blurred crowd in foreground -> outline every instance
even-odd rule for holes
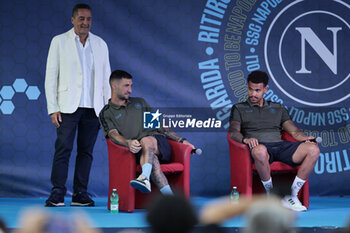
[[[211,201],[197,211],[191,204],[188,199],[179,194],[173,195],[163,195],[159,196],[153,200],[147,209],[146,218],[152,233],[188,233],[192,232],[215,233],[224,232],[220,226],[223,222],[236,216],[245,216],[246,226],[241,230],[245,233],[291,233],[295,232],[295,213],[282,205],[280,197],[273,195],[259,195],[249,198],[242,196],[238,202],[234,202],[228,197],[224,197]],[[41,208],[29,208],[20,215],[19,228],[11,231],[17,233],[101,233],[101,229],[93,228],[87,215],[82,212],[66,215],[62,213],[51,212]],[[8,233],[5,222],[0,220],[0,233]],[[142,230],[128,229],[117,232],[120,233],[142,233]],[[347,227],[337,231],[343,233],[350,233],[350,220]]]

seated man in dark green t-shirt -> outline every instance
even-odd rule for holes
[[[253,71],[248,77],[248,93],[249,99],[245,102],[234,105],[231,110],[229,134],[231,138],[237,141],[248,145],[250,149],[251,155],[259,175],[268,194],[272,186],[272,182],[269,163],[276,161],[281,161],[292,166],[301,166],[293,183],[291,188],[292,196],[287,196],[283,199],[285,206],[296,211],[305,211],[306,207],[301,205],[297,197],[299,191],[312,171],[316,163],[320,153],[318,145],[314,142],[315,138],[306,136],[301,130],[297,128],[291,120],[287,111],[282,104],[265,101],[263,97],[267,90],[268,76],[265,72],[259,71]],[[282,129],[289,133],[297,142],[282,141],[281,134]]]
[[[110,83],[112,94],[108,104],[102,109],[99,115],[100,122],[105,136],[110,138],[114,142],[121,145],[127,146],[131,152],[135,154],[137,161],[142,167],[142,174],[136,179],[130,181],[131,186],[145,193],[151,192],[150,177],[163,194],[171,194],[172,191],[165,176],[160,168],[160,163],[165,163],[170,161],[171,153],[171,149],[167,138],[190,145],[194,150],[194,146],[186,140],[168,128],[154,129],[145,129],[143,126],[143,112],[150,112],[151,109],[144,99],[130,97],[132,89],[132,76],[127,72],[119,70],[114,70],[110,77]]]

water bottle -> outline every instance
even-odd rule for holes
[[[113,190],[110,197],[110,212],[113,213],[118,213],[119,211],[119,196],[116,189],[113,189]]]
[[[234,203],[238,203],[239,199],[239,193],[236,186],[233,186],[230,196],[231,201]]]

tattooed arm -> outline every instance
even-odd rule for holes
[[[166,128],[162,127],[159,131],[165,135],[166,137],[167,138],[178,142],[183,138],[177,134],[172,130],[170,128]]]
[[[132,153],[136,153],[140,151],[141,149],[141,145],[139,141],[137,140],[130,140],[126,139],[122,136],[121,136],[117,130],[118,129],[113,129],[109,131],[108,134],[109,137],[114,143],[121,144],[128,147]]]
[[[250,146],[251,147],[255,146],[258,144],[258,140],[254,138],[246,138],[241,132],[241,125],[242,119],[241,114],[239,110],[236,105],[234,105],[231,110],[230,120],[229,133],[230,138],[238,142],[246,144]]]
[[[237,121],[231,120],[230,123],[229,134],[232,139],[238,142],[240,142],[245,144],[252,148],[258,145],[259,143],[259,141],[255,138],[247,138],[242,135],[241,130],[241,123]]]
[[[171,129],[170,128],[166,128],[162,127],[159,131],[165,135],[166,137],[167,138],[175,141],[180,142],[184,144],[190,145],[193,148],[191,149],[195,149],[194,145],[192,145],[189,141],[177,134]]]
[[[243,136],[241,132],[241,123],[237,121],[231,120],[230,123],[229,132],[230,138],[238,142],[242,142]]]
[[[114,143],[123,145],[128,147],[128,140],[126,139],[118,133],[117,129],[113,129],[108,132],[108,136]]]

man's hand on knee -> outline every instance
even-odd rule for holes
[[[249,146],[249,148],[253,148],[257,146],[258,144],[259,146],[259,141],[255,138],[245,138],[243,141],[243,143]]]
[[[142,148],[140,142],[137,140],[128,140],[128,146],[131,152],[134,153],[138,153],[141,149]]]

